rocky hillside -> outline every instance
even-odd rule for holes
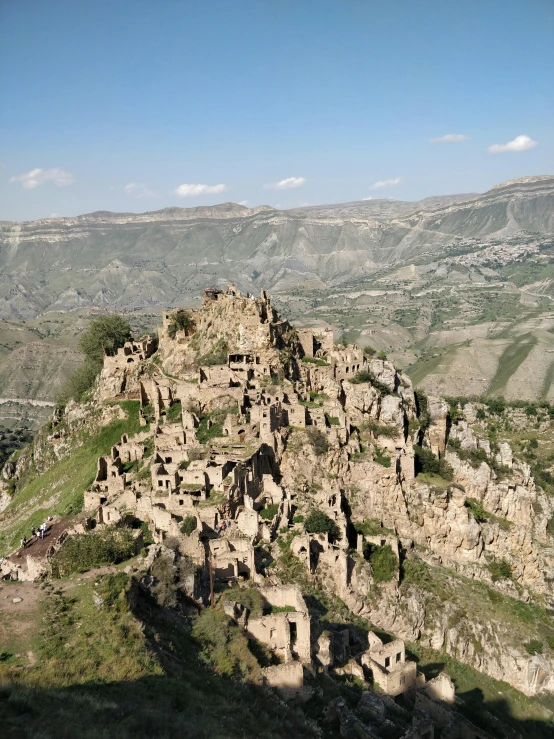
[[[328,287],[368,275],[407,259],[414,259],[454,237],[484,237],[508,235],[518,231],[554,232],[554,177],[534,177],[510,182],[468,199],[427,199],[418,204],[377,201],[285,211],[264,207],[249,209],[234,204],[188,209],[171,208],[151,213],[137,214],[96,213],[72,218],[55,218],[32,222],[0,224],[0,318],[29,318],[50,310],[67,310],[90,305],[113,309],[175,304],[218,280],[234,279],[243,290],[265,288],[282,292],[298,286]]]
[[[156,662],[139,664],[142,646],[127,665],[134,678],[161,675],[183,679],[178,653],[170,668],[167,656],[176,648],[151,620],[170,619],[175,637],[189,628],[183,617],[194,613],[192,633],[210,670],[271,689],[296,708],[297,731],[327,736],[424,737],[435,727],[445,737],[548,737],[553,727],[549,703],[554,692],[554,506],[552,474],[535,481],[531,464],[544,442],[536,440],[519,456],[508,442],[514,424],[538,423],[544,433],[553,421],[545,413],[533,419],[498,405],[446,404],[441,398],[415,393],[410,379],[389,362],[353,346],[335,345],[331,330],[296,329],[273,308],[266,293],[254,300],[232,291],[206,291],[201,309],[166,311],[157,337],[131,341],[114,357],[107,357],[92,402],[60,411],[31,445],[3,468],[5,509],[0,516],[1,573],[13,583],[48,582],[93,567],[94,595],[78,582],[58,590],[78,588],[63,609],[90,635],[95,633],[88,602],[131,616],[106,615],[117,634],[119,654],[131,657],[122,635],[136,629],[150,639]],[[71,638],[58,616],[52,626],[87,675],[95,656],[77,634]],[[127,577],[110,596],[94,568],[126,562]],[[50,538],[16,550],[20,536],[51,514]],[[53,671],[45,652],[29,683],[37,689],[43,667]]]

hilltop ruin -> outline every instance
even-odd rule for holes
[[[140,433],[122,437],[108,455],[99,458],[96,479],[84,496],[85,520],[66,534],[138,521],[146,523],[153,541],[145,561],[147,567],[160,557],[185,558],[193,564],[186,595],[201,607],[210,604],[215,582],[258,588],[265,606],[262,615],[254,614],[238,600],[224,600],[225,613],[274,654],[278,663],[264,669],[264,681],[287,697],[309,695],[304,676],[315,668],[378,683],[384,696],[406,695],[414,705],[425,709],[447,736],[486,736],[443,707],[454,702],[453,684],[443,675],[428,684],[407,655],[404,641],[423,638],[429,617],[414,591],[407,596],[400,591],[400,560],[410,551],[432,564],[446,566],[468,578],[484,579],[524,600],[532,591],[554,606],[549,577],[553,571],[552,542],[546,526],[553,513],[552,501],[534,485],[528,466],[514,460],[507,443],[495,448],[475,436],[466,418],[451,421],[445,401],[415,395],[410,379],[387,360],[375,358],[354,345],[335,345],[331,329],[295,329],[275,311],[265,290],[258,298],[243,296],[232,285],[226,290],[205,290],[201,309],[165,311],[159,335],[129,342],[113,357],[106,357],[95,394],[97,404],[127,399],[140,402]],[[278,549],[292,558],[302,577],[334,594],[353,612],[399,637],[388,644],[370,631],[365,644],[350,643],[348,630],[326,630],[311,616],[300,588],[276,562]],[[527,694],[554,689],[554,660],[541,654],[523,661],[508,649],[502,656],[480,655],[480,669],[507,680]],[[442,628],[442,643],[434,644],[473,664],[477,661],[472,636],[453,626]],[[32,580],[48,569],[47,556],[37,561],[30,552],[2,564],[3,576]],[[514,578],[506,583],[492,583],[486,565],[497,558],[510,563]],[[418,460],[423,453],[444,465],[448,476],[418,474]],[[488,523],[476,520],[468,501],[477,500],[493,515]],[[467,461],[467,453],[479,450],[484,459],[477,469]],[[425,721],[410,736],[432,736]],[[387,573],[378,569],[379,556],[393,566]],[[137,552],[142,542],[137,530]]]

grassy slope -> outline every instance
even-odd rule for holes
[[[81,578],[65,581],[59,589],[43,590],[43,607],[36,625],[40,633],[37,642],[26,647],[36,649],[37,665],[21,669],[10,667],[10,655],[0,662],[0,723],[2,737],[24,739],[38,736],[59,739],[142,739],[180,737],[227,739],[258,737],[313,736],[305,718],[293,709],[285,707],[276,697],[257,686],[238,679],[220,677],[203,661],[185,618],[174,611],[162,610],[135,588],[131,601],[124,595],[130,579],[121,573],[116,576]],[[102,605],[94,605],[95,593],[105,600]]]
[[[18,546],[20,538],[24,533],[29,537],[31,525],[38,526],[46,515],[64,515],[81,510],[84,492],[92,483],[96,473],[98,456],[109,453],[111,447],[119,441],[123,433],[133,434],[139,431],[138,409],[139,401],[124,401],[120,403],[128,418],[116,421],[100,429],[99,433],[85,438],[84,443],[69,455],[53,465],[43,474],[32,475],[16,493],[7,509],[0,514],[0,555],[8,554]]]

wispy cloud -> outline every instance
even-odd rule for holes
[[[378,189],[385,188],[397,185],[403,180],[399,177],[393,179],[383,180],[378,181],[373,184],[370,189]]]
[[[243,201],[239,201],[238,204],[244,206],[248,206],[248,200],[241,200]]]
[[[282,190],[286,189],[297,188],[301,186],[306,182],[306,178],[302,177],[289,177],[275,183],[269,183],[264,185],[264,189],[269,189]]]
[[[487,152],[492,153],[514,152],[525,151],[534,148],[538,143],[526,135],[520,135],[505,144],[495,144],[488,147]]]
[[[373,196],[369,196],[362,199],[365,201],[369,201],[374,199],[374,197]]]
[[[123,188],[125,193],[129,195],[132,195],[138,199],[143,199],[157,196],[157,193],[148,189],[147,185],[144,183],[129,183]]]
[[[203,184],[182,184],[175,189],[174,192],[178,197],[195,197],[203,195],[221,193],[227,190],[226,184],[209,185]]]
[[[430,142],[435,143],[453,143],[465,141],[470,139],[470,136],[462,134],[447,134],[440,137],[430,139]]]
[[[73,184],[75,178],[72,174],[57,168],[46,170],[37,168],[27,173],[11,177],[9,182],[20,182],[24,189],[34,189],[39,186],[48,183],[52,183],[59,187],[63,187]]]

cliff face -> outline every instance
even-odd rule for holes
[[[139,400],[141,433],[118,443],[99,459],[97,477],[85,494],[85,512],[101,526],[134,515],[149,524],[157,545],[170,538],[201,568],[213,567],[217,578],[244,577],[263,587],[289,582],[294,573],[338,596],[353,613],[396,635],[445,652],[495,678],[505,680],[528,695],[554,689],[554,624],[546,609],[554,609],[554,542],[549,524],[554,514],[553,499],[535,484],[528,465],[516,459],[508,443],[481,438],[474,428],[473,414],[453,413],[441,398],[415,395],[410,379],[386,360],[367,357],[357,346],[336,346],[327,332],[297,331],[274,310],[266,293],[255,300],[232,291],[205,294],[203,308],[189,312],[185,328],[179,328],[179,310],[165,313],[157,342],[149,338],[130,343],[115,357],[106,359],[91,409],[70,407],[14,469],[4,469],[4,478],[21,477],[32,467],[47,470],[74,450],[68,440],[92,420],[101,428],[121,411],[115,401]],[[532,654],[523,645],[539,636],[545,652]],[[232,521],[231,534],[220,537],[220,521]],[[193,517],[196,529],[183,533],[182,522]],[[312,524],[314,511],[323,514],[324,528]],[[205,598],[192,584],[190,597]]]

